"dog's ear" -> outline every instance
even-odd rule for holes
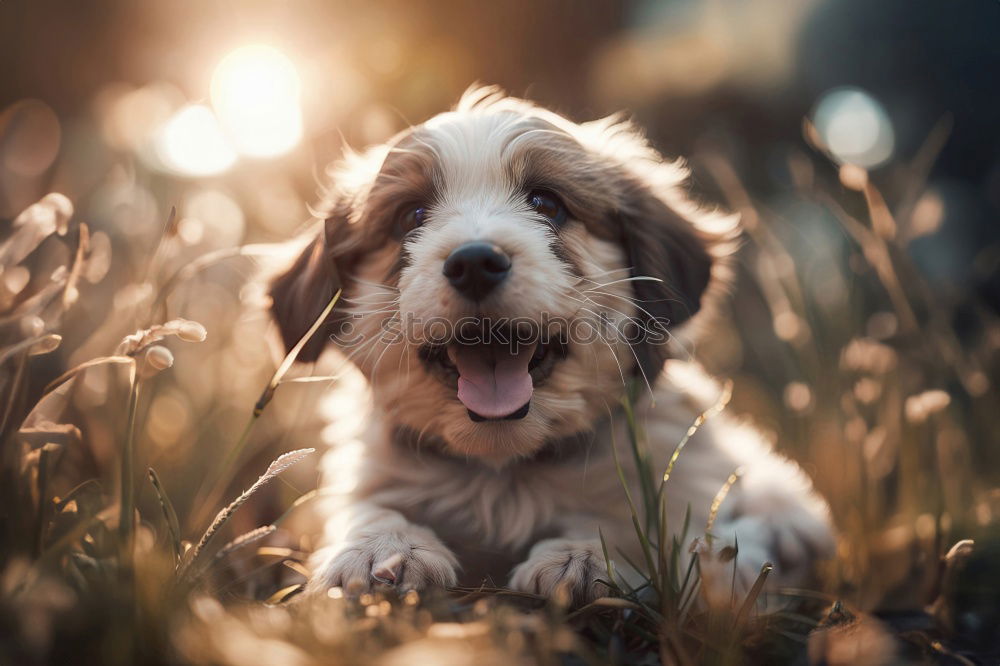
[[[308,331],[333,297],[340,285],[339,275],[332,254],[328,250],[322,229],[304,249],[289,269],[272,280],[269,291],[271,298],[271,313],[280,330],[286,351],[290,350]],[[330,325],[336,316],[333,312],[326,323],[320,327],[298,355],[297,360],[303,362],[314,362],[325,348],[330,332]]]
[[[637,368],[651,381],[658,375],[668,356],[668,330],[682,324],[698,312],[711,278],[713,265],[712,238],[675,210],[646,183],[634,181],[628,187],[619,211],[620,231],[631,272],[633,290],[637,300],[640,329],[638,343],[633,345],[638,361]]]

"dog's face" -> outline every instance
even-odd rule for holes
[[[669,330],[698,311],[721,240],[731,235],[733,220],[696,211],[679,193],[684,170],[663,162],[627,122],[611,119],[581,125],[488,89],[468,93],[456,109],[402,133],[387,145],[352,158],[334,175],[323,227],[290,270],[272,284],[273,312],[288,346],[294,345],[320,314],[339,284],[345,293],[328,323],[299,356],[311,361],[331,339],[369,378],[375,399],[391,424],[436,437],[455,453],[496,461],[531,455],[548,441],[585,430],[617,403],[632,376],[654,381],[666,357]]]

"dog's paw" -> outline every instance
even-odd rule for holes
[[[762,566],[769,562],[773,567],[768,576],[766,591],[780,587],[793,587],[805,584],[814,573],[816,562],[834,556],[835,538],[825,507],[816,503],[813,498],[802,499],[778,493],[743,497],[731,510],[720,516],[713,531],[715,537],[712,550],[703,544],[698,549],[704,594],[711,605],[732,601],[740,603],[760,575]]]
[[[515,590],[551,597],[565,594],[572,605],[582,605],[607,594],[610,589],[598,579],[607,578],[607,570],[599,544],[561,539],[551,539],[540,542],[533,547],[527,560],[515,567],[511,574],[510,585]]]
[[[350,597],[368,591],[378,584],[392,587],[400,592],[455,585],[457,578],[456,572],[458,564],[453,554],[427,529],[410,525],[406,529],[383,533],[362,534],[351,540],[330,546],[319,552],[309,586],[313,591],[341,587]]]
[[[753,544],[765,553],[774,566],[774,579],[788,585],[801,583],[811,573],[816,562],[833,556],[836,548],[834,533],[825,505],[818,506],[811,501],[803,502],[790,497],[779,495],[775,497],[761,497],[745,498],[738,506],[736,512],[729,517],[725,530],[743,543]]]
[[[764,564],[770,561],[767,551],[762,549],[755,543],[744,544],[742,538],[738,542],[738,546],[720,543],[717,539],[696,539],[692,551],[698,559],[700,579],[700,593],[702,601],[710,608],[739,608],[747,597],[760,574]],[[769,588],[773,588],[773,581],[769,580]]]

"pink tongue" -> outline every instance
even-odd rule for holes
[[[485,418],[500,418],[515,412],[529,402],[534,389],[528,368],[535,346],[521,346],[515,355],[506,345],[469,345],[455,344],[448,347],[449,357],[457,368],[460,376],[458,382],[458,398],[468,409]]]

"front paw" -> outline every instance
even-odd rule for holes
[[[572,605],[581,605],[608,594],[609,588],[599,580],[607,577],[607,570],[599,544],[561,539],[553,539],[540,542],[533,547],[527,560],[516,567],[511,573],[510,586],[516,590],[549,597],[566,594]]]
[[[711,552],[703,546],[699,552],[703,586],[710,603],[714,605],[733,599],[739,604],[760,574],[762,565],[769,561],[773,567],[767,579],[767,590],[805,585],[815,573],[815,566],[818,561],[832,557],[835,552],[834,532],[825,506],[813,497],[796,497],[775,493],[744,496],[728,511],[720,515],[713,532],[715,536]]]
[[[387,585],[401,592],[437,587],[455,586],[457,562],[453,554],[426,528],[409,525],[406,529],[389,532],[361,534],[347,541],[327,547],[316,554],[314,572],[309,586],[312,590],[325,592],[334,587],[343,588],[351,597],[369,591],[377,584]]]
[[[763,549],[755,542],[745,542],[743,538],[737,537],[735,546],[731,543],[720,542],[717,538],[696,539],[692,547],[693,556],[698,558],[698,565],[700,584],[700,598],[707,607],[718,609],[741,607],[761,573],[765,564],[770,563],[772,567],[768,575],[768,589],[774,588],[774,580],[770,577],[774,572],[772,558],[767,550]]]

